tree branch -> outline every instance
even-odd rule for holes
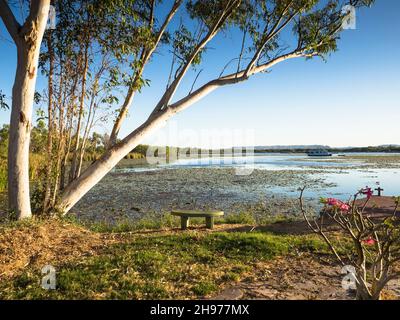
[[[246,70],[243,70],[238,73],[234,73],[229,75],[212,80],[205,84],[201,87],[194,91],[190,94],[176,102],[167,106],[172,109],[175,114],[198,101],[205,96],[216,89],[223,86],[237,83],[242,82],[248,79],[250,77],[246,74]],[[293,51],[293,52],[286,54],[280,56],[273,59],[266,63],[252,69],[250,76],[258,73],[263,72],[275,65],[279,63],[289,59],[308,56],[309,55],[302,52]]]
[[[112,147],[116,143],[118,134],[123,122],[127,115],[129,109],[131,105],[135,94],[137,90],[137,85],[144,71],[146,65],[157,48],[171,20],[176,13],[182,3],[183,0],[175,0],[175,1],[171,9],[167,15],[157,34],[154,42],[151,48],[147,49],[143,47],[141,55],[139,59],[140,66],[139,69],[135,70],[134,80],[129,87],[122,106],[114,123],[110,137],[109,142],[108,148]],[[154,14],[154,9],[155,1],[152,2],[151,16],[155,15]],[[151,27],[153,27],[153,23],[150,23]],[[154,16],[150,19],[153,20]]]
[[[16,44],[18,44],[21,39],[19,35],[19,30],[21,27],[19,23],[17,21],[9,6],[5,0],[0,0],[0,16],[2,19],[7,29],[7,30],[15,43]]]
[[[259,59],[265,47],[271,39],[272,39],[281,32],[300,11],[300,9],[296,10],[293,14],[288,17],[286,21],[282,24],[281,23],[288,10],[293,2],[293,0],[287,4],[287,5],[283,11],[275,24],[272,28],[272,29],[269,33],[265,35],[264,39],[260,45],[260,46],[254,55],[253,58],[246,68],[246,73],[249,73]],[[266,34],[267,30],[265,30]]]

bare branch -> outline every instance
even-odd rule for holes
[[[204,70],[202,69],[201,69],[196,76],[189,92],[189,94],[191,94],[197,81],[197,80],[202,72]]]

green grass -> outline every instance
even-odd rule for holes
[[[201,297],[217,291],[223,284],[242,279],[246,274],[255,272],[257,263],[270,260],[277,256],[290,254],[295,251],[328,253],[326,245],[314,235],[300,236],[282,236],[258,232],[245,233],[233,232],[198,233],[189,231],[180,233],[157,235],[136,236],[130,235],[124,242],[109,246],[98,255],[68,264],[55,266],[57,271],[57,289],[47,291],[40,287],[41,275],[40,270],[28,269],[14,278],[0,282],[0,299],[172,299]]]
[[[126,219],[121,219],[112,223],[105,221],[86,222],[71,216],[66,217],[67,221],[73,223],[83,226],[95,232],[106,233],[120,233],[133,232],[143,230],[156,230],[168,228],[180,228],[180,218],[172,215],[168,212],[163,214],[153,213],[148,213],[142,218],[138,220]],[[252,214],[247,212],[243,212],[236,214],[229,214],[222,218],[215,218],[215,224],[234,224],[255,225],[257,224],[256,220]],[[275,216],[277,217],[264,218],[261,224],[263,225],[278,222],[289,222],[293,219],[283,216]],[[205,218],[190,218],[190,225],[195,226],[205,225]]]
[[[87,228],[94,232],[107,233],[122,233],[138,231],[143,230],[158,230],[164,228],[169,228],[178,227],[179,221],[169,214],[157,216],[148,216],[138,220],[124,219],[119,220],[114,223],[110,223],[106,221],[102,221],[90,222],[79,221],[73,218],[69,218],[69,221],[74,222]]]
[[[240,212],[242,213],[235,214],[231,214],[227,216],[223,219],[224,221],[224,223],[233,224],[247,224],[252,225],[256,223],[255,219],[253,215],[253,214],[246,212]]]

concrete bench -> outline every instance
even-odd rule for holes
[[[206,220],[206,227],[210,229],[213,229],[214,225],[214,219],[215,217],[219,217],[224,215],[224,211],[206,211],[186,210],[175,210],[171,212],[172,215],[181,217],[181,229],[184,230],[188,228],[189,226],[189,219],[191,218],[204,217]]]

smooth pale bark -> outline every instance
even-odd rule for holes
[[[29,185],[29,150],[31,127],[32,112],[37,73],[40,48],[47,21],[49,9],[50,0],[32,1],[30,10],[30,14],[25,23],[22,27],[16,25],[16,29],[11,28],[7,19],[11,19],[15,24],[16,21],[11,12],[3,11],[6,7],[4,1],[1,1],[2,17],[17,47],[17,69],[12,94],[12,107],[10,125],[8,156],[8,183],[9,209],[16,214],[19,219],[31,217],[31,213]]]
[[[8,185],[9,207],[10,211],[14,212],[19,218],[25,218],[31,216],[29,180],[29,149],[31,126],[30,122],[32,111],[33,99],[35,84],[35,75],[29,76],[29,70],[34,70],[36,66],[29,67],[30,61],[34,61],[34,53],[21,44],[17,49],[18,53],[18,63],[12,96],[12,109],[10,122],[10,126],[8,154]]]

